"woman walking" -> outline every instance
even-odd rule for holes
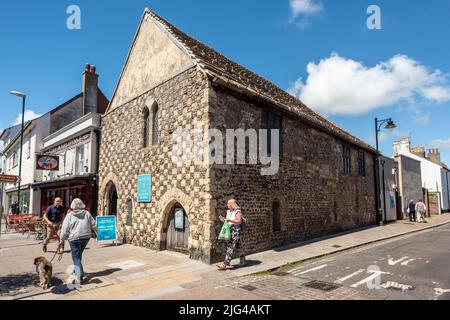
[[[64,242],[67,238],[70,244],[73,263],[74,267],[74,271],[76,278],[75,282],[80,285],[83,280],[84,272],[82,264],[82,255],[93,233],[97,228],[96,221],[89,212],[85,210],[85,205],[81,199],[74,199],[70,207],[71,211],[69,211],[63,223],[61,234],[61,247],[64,247]]]
[[[228,243],[228,246],[226,251],[226,255],[224,263],[217,266],[219,271],[225,271],[231,267],[231,261],[236,250],[239,250],[240,258],[240,266],[246,266],[246,261],[245,254],[243,246],[241,242],[241,233],[242,229],[241,226],[243,222],[243,217],[242,212],[236,201],[232,199],[228,201],[228,208],[226,220],[221,217],[221,220],[227,221],[230,225],[231,237]]]

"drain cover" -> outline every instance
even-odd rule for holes
[[[253,291],[257,290],[257,288],[253,286],[248,285],[248,286],[241,287],[241,289],[243,289],[247,291]]]
[[[342,287],[339,285],[338,285],[331,283],[320,281],[315,280],[315,281],[310,282],[305,284],[304,287],[315,289],[326,292],[330,292]]]

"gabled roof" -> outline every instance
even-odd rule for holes
[[[156,21],[179,42],[204,71],[211,76],[219,78],[244,89],[283,107],[283,108],[296,114],[305,120],[327,132],[372,152],[376,153],[375,149],[338,126],[310,109],[298,99],[283,90],[264,78],[244,67],[232,61],[218,52],[183,32],[147,8],[144,12],[149,15],[152,19]]]

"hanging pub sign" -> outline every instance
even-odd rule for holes
[[[37,155],[36,162],[36,170],[40,170],[57,171],[59,170],[59,157],[57,156],[43,155]]]

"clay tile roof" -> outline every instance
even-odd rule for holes
[[[345,140],[370,151],[376,153],[375,149],[366,143],[341,128],[337,125],[313,111],[304,104],[298,99],[264,78],[244,67],[232,61],[223,55],[199,41],[188,35],[149,9],[145,10],[152,18],[160,23],[164,28],[168,32],[182,45],[191,56],[204,70],[213,75],[226,80],[234,82],[247,90],[255,93],[285,108],[324,130]]]

